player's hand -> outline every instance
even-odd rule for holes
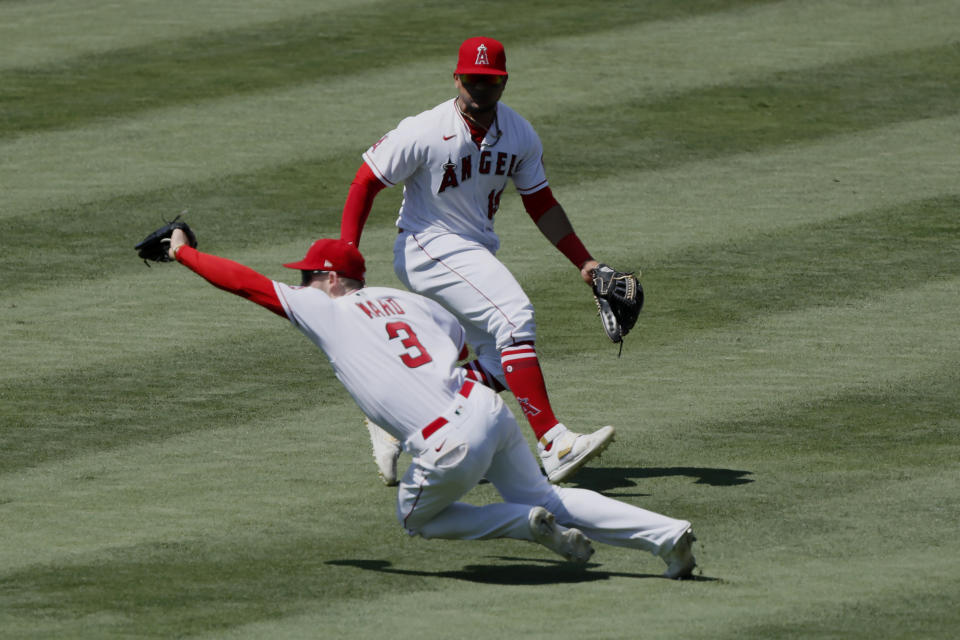
[[[170,238],[170,245],[168,250],[168,254],[172,260],[175,260],[175,254],[177,248],[188,243],[188,236],[182,229],[175,229]]]
[[[595,260],[588,260],[581,268],[581,275],[584,282],[592,287],[593,285],[593,271],[599,266],[599,262]]]

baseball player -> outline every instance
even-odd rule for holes
[[[532,304],[510,271],[494,256],[500,244],[493,223],[507,183],[512,181],[521,196],[524,207],[542,233],[578,269],[583,280],[590,285],[597,263],[576,235],[563,208],[553,196],[544,171],[542,145],[530,123],[500,101],[508,79],[503,44],[491,38],[473,37],[462,43],[453,77],[458,95],[432,109],[405,119],[368,149],[350,187],[342,215],[341,239],[357,247],[375,196],[381,189],[403,183],[403,200],[396,223],[399,231],[394,247],[394,271],[407,288],[439,302],[463,323],[477,359],[467,365],[470,378],[500,390],[508,388],[513,392],[538,441],[539,457],[550,481],[558,484],[570,478],[583,464],[600,453],[614,438],[614,428],[606,425],[590,435],[573,432],[557,419],[550,403],[535,346],[536,333]],[[394,478],[399,444],[369,424],[380,474],[389,485]]]
[[[291,286],[272,280],[236,262],[198,251],[188,243],[188,235],[178,228],[171,235],[168,256],[196,272],[217,287],[242,296],[289,320],[327,355],[336,374],[363,412],[400,442],[413,459],[399,486],[396,516],[409,535],[449,539],[512,538],[537,542],[580,565],[593,555],[591,540],[652,552],[667,563],[666,578],[689,577],[695,565],[690,523],[638,508],[588,490],[556,487],[544,480],[511,412],[493,390],[471,379],[457,363],[465,348],[466,331],[452,315],[432,300],[392,288],[364,287],[365,262],[357,248],[342,241],[325,239],[313,243],[303,259],[283,266],[302,271],[302,286]],[[506,502],[477,506],[457,501],[486,476]]]

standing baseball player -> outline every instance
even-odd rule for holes
[[[550,402],[535,347],[536,332],[532,304],[510,271],[495,256],[500,241],[492,227],[507,181],[513,182],[529,215],[546,238],[578,269],[583,281],[590,283],[597,264],[574,231],[563,208],[552,195],[544,170],[542,144],[530,123],[500,101],[508,78],[503,44],[491,38],[473,37],[462,43],[453,77],[458,95],[432,109],[406,119],[369,148],[349,190],[341,220],[341,239],[357,247],[375,195],[384,188],[403,183],[403,200],[396,223],[399,231],[394,247],[394,271],[407,288],[437,301],[461,320],[477,356],[468,366],[470,378],[500,390],[508,388],[513,392],[538,441],[539,457],[550,481],[558,484],[570,478],[583,464],[600,453],[614,438],[613,426],[605,426],[590,434],[574,433],[556,418]],[[394,478],[399,446],[373,425],[369,426],[381,475],[389,485]]]
[[[695,565],[690,523],[638,508],[588,490],[554,487],[543,478],[511,412],[493,390],[468,378],[457,362],[465,349],[465,331],[453,315],[431,300],[400,290],[378,287],[364,288],[365,262],[357,248],[342,241],[325,239],[313,243],[302,260],[284,265],[301,271],[302,285],[289,287],[235,262],[196,250],[193,234],[177,228],[170,237],[169,250],[153,259],[175,259],[218,287],[248,299],[287,319],[327,354],[335,373],[364,413],[400,441],[413,458],[398,491],[397,517],[409,535],[460,540],[507,538],[535,541],[581,565],[594,553],[590,540],[651,552],[667,562],[666,578],[689,577]],[[457,501],[486,476],[506,502],[476,506]]]

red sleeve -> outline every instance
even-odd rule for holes
[[[378,179],[366,163],[363,163],[357,172],[348,192],[342,215],[341,224],[340,239],[357,246],[364,226],[372,208],[374,197],[387,186]]]
[[[553,195],[549,186],[530,194],[520,195],[526,210],[535,223],[551,208],[559,204]],[[563,255],[579,269],[587,262],[593,258],[575,233],[571,232],[562,238],[556,245]]]
[[[588,261],[593,259],[592,257],[576,234],[571,232],[559,241],[556,246],[564,256],[579,269]]]
[[[276,293],[273,281],[252,269],[236,262],[210,254],[203,253],[185,245],[179,248],[176,253],[177,261],[186,266],[215,286],[250,300],[285,318],[287,316]]]
[[[535,223],[551,208],[558,204],[552,193],[549,186],[530,194],[520,195],[525,209]]]

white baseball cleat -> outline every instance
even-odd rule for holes
[[[545,434],[538,445],[541,462],[550,482],[556,484],[567,481],[583,466],[589,461],[600,454],[614,439],[615,431],[612,426],[605,426],[590,434],[582,434],[568,430],[563,424],[558,424]],[[551,432],[559,428],[560,434],[551,439]]]
[[[379,472],[379,476],[385,485],[394,486],[398,484],[398,475],[397,471],[398,461],[401,451],[401,444],[398,440],[367,418],[364,419],[370,435],[373,452],[373,456]]]
[[[681,579],[690,577],[696,565],[696,560],[692,552],[692,545],[696,538],[691,529],[687,529],[670,550],[661,556],[664,561],[667,565],[667,569],[662,575],[667,578],[674,579]]]
[[[554,515],[544,508],[539,506],[532,508],[529,514],[529,525],[534,541],[550,549],[570,562],[581,565],[585,564],[590,558],[594,552],[591,542],[581,531],[575,528],[567,528],[556,524]]]

